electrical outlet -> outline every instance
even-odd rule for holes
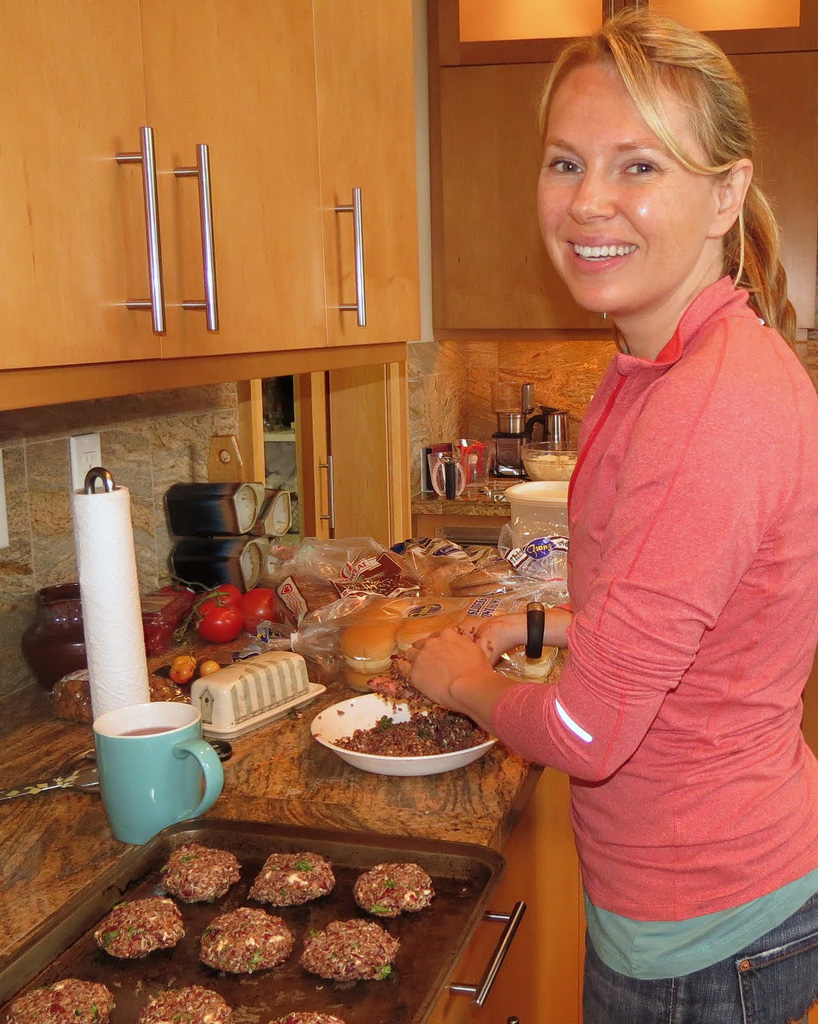
[[[4,477],[3,456],[2,449],[0,449],[0,549],[9,548],[9,537]]]
[[[69,445],[72,488],[75,492],[84,489],[85,478],[88,471],[101,465],[100,436],[97,432],[69,437]]]

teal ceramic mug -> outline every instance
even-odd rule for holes
[[[213,747],[202,738],[201,719],[199,710],[185,703],[155,702],[122,707],[98,716],[93,725],[102,801],[113,834],[120,841],[138,845],[146,842],[166,826],[197,817],[212,807],[222,790],[224,778],[222,765]]]

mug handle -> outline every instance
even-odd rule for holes
[[[202,739],[194,739],[179,742],[174,745],[174,757],[181,758],[192,755],[198,761],[205,780],[205,790],[201,802],[194,810],[184,811],[177,817],[177,821],[182,821],[197,817],[211,808],[218,798],[222,791],[224,782],[224,773],[222,765],[213,747],[206,741]]]

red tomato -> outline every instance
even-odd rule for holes
[[[203,639],[216,643],[223,643],[228,642],[236,638],[243,629],[243,615],[236,606],[228,606],[222,607],[214,606],[203,613],[196,626],[196,630]]]
[[[257,587],[243,594],[238,606],[244,616],[244,627],[249,632],[255,632],[260,622],[267,620],[275,621],[276,594],[271,588]]]
[[[225,583],[206,593],[196,607],[199,614],[203,615],[216,608],[231,607],[238,607],[243,594],[239,588],[229,583]]]

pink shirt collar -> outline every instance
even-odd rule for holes
[[[654,360],[650,360],[619,352],[615,358],[618,371],[626,375],[638,370],[653,366],[664,368],[678,361],[690,339],[698,335],[705,323],[715,314],[731,306],[730,315],[756,317],[755,313],[748,306],[748,291],[734,287],[731,277],[726,275],[703,290],[685,310],[673,335]]]

